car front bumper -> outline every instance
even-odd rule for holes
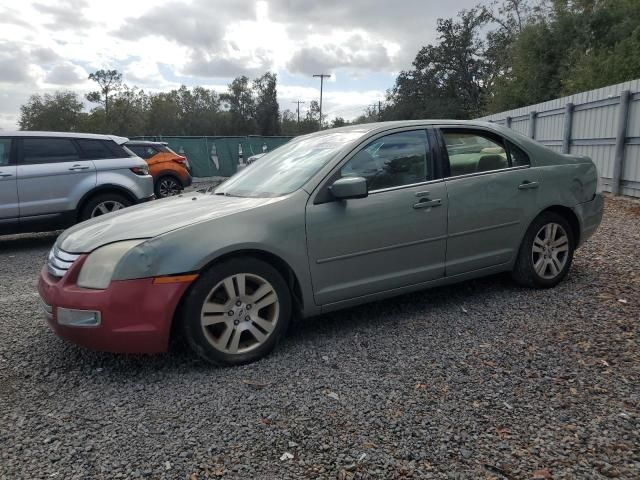
[[[119,281],[113,281],[106,290],[95,290],[78,287],[76,282],[81,266],[87,256],[81,256],[61,279],[51,276],[48,272],[46,266],[41,271],[38,284],[38,290],[44,315],[51,329],[59,336],[71,342],[89,349],[117,353],[158,353],[167,351],[173,318],[178,304],[190,282],[172,283],[155,283],[153,278]]]

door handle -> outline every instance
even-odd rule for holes
[[[83,170],[88,170],[89,168],[89,166],[74,165],[74,166],[68,169],[68,170],[72,171]]]
[[[539,186],[538,182],[526,181],[526,180],[517,187],[521,190],[530,189],[535,189],[539,187]]]
[[[441,206],[442,204],[442,200],[440,199],[435,199],[431,200],[427,199],[424,199],[414,204],[413,207],[415,209],[421,209],[425,208]]]
[[[11,175],[13,174],[4,173],[0,173],[0,178],[9,177],[13,176]]]

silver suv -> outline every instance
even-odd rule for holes
[[[92,134],[20,131],[0,133],[0,234],[44,231],[65,228],[76,223],[138,203],[154,199],[153,184],[146,162],[122,145],[129,139],[122,137]]]

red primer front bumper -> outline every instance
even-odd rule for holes
[[[152,278],[111,282],[110,286],[104,290],[96,290],[81,288],[75,284],[81,267],[86,257],[81,257],[72,266],[62,279],[53,278],[48,272],[46,266],[42,269],[38,284],[38,291],[43,301],[53,308],[53,315],[47,322],[57,335],[75,344],[94,350],[118,353],[159,353],[167,350],[172,322],[177,305],[190,282],[154,284]],[[96,310],[101,312],[101,324],[94,327],[76,327],[57,324],[57,307],[85,310]]]

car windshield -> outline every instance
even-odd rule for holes
[[[268,153],[221,185],[216,189],[215,193],[233,196],[250,197],[273,197],[285,195],[298,189],[334,157],[345,144],[358,138],[362,135],[362,131],[342,131],[340,132],[329,132],[319,135],[301,137],[293,140]]]

